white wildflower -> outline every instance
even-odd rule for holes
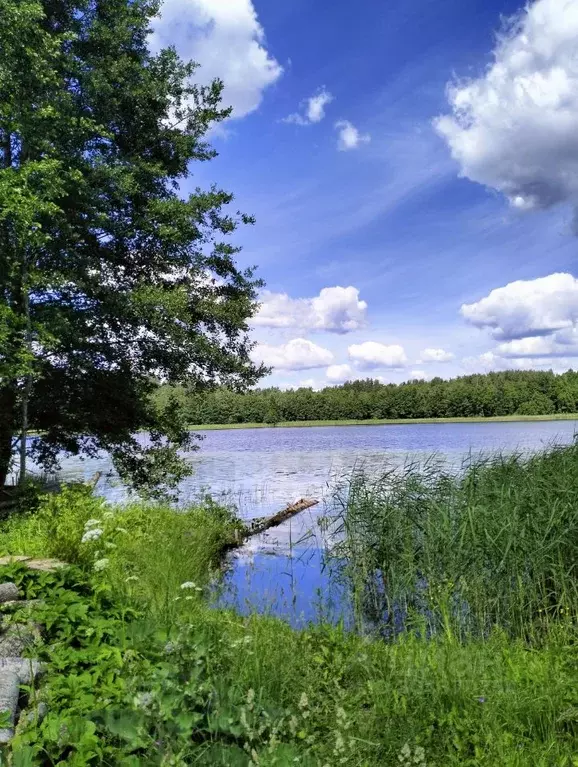
[[[107,511],[103,513],[103,519],[110,519],[114,518],[115,514],[111,511]]]
[[[85,528],[86,529],[97,526],[101,524],[101,520],[97,519],[90,519],[86,521],[84,526]]]
[[[94,569],[97,571],[101,571],[105,569],[108,565],[109,564],[109,560],[107,558],[103,558],[98,560],[94,563]]]
[[[196,589],[196,584],[193,582],[188,581],[190,582],[183,582],[180,587],[182,589]]]
[[[97,540],[102,536],[103,532],[102,528],[94,528],[86,530],[81,539],[81,543],[84,543],[92,541]]]
[[[112,542],[105,542],[104,545],[105,548],[110,550],[115,549],[117,548],[116,544],[115,544]]]
[[[152,704],[154,699],[152,693],[145,692],[141,692],[136,695],[134,699],[134,703],[137,708],[148,708]]]

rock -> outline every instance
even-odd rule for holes
[[[40,702],[34,709],[27,711],[25,715],[20,719],[26,724],[34,724],[32,723],[40,724],[46,716],[48,712],[48,705],[44,702]]]
[[[0,730],[0,744],[7,744],[14,734],[14,725],[19,696],[20,679],[18,674],[13,669],[7,668],[8,669],[0,668],[0,713],[9,713],[9,727]]]
[[[4,566],[12,564],[16,562],[26,562],[32,558],[28,556],[18,555],[10,555],[8,556],[0,557],[0,566]]]
[[[19,596],[19,592],[17,586],[13,583],[8,582],[0,584],[0,603],[11,601],[18,600]]]
[[[52,572],[58,569],[68,566],[67,563],[54,559],[33,559],[32,557],[19,555],[11,555],[9,556],[0,557],[0,566],[4,566],[19,562],[25,564],[28,569]]]
[[[14,623],[8,626],[0,635],[0,658],[14,657],[21,656],[23,651],[34,643],[38,635],[37,627],[27,624]]]
[[[68,564],[55,559],[34,559],[26,561],[26,565],[29,569],[50,572],[52,572],[68,566]]]
[[[5,658],[0,658],[0,673],[5,672],[9,672],[14,673],[18,676],[20,684],[30,684],[35,678],[41,674],[42,670],[41,664],[36,660],[18,657],[7,657]]]

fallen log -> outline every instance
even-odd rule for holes
[[[246,538],[260,534],[271,528],[279,525],[297,514],[318,504],[320,501],[313,499],[300,499],[279,512],[269,517],[259,518],[252,520],[248,526],[244,537]]]
[[[235,538],[225,548],[226,550],[240,547],[247,539],[260,534],[268,530],[281,524],[301,512],[316,505],[320,502],[315,499],[300,499],[272,516],[253,519],[245,526],[235,532]]]

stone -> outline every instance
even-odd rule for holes
[[[20,680],[19,676],[14,669],[8,668],[0,668],[0,713],[4,713],[8,712],[10,725],[6,728],[0,729],[0,744],[7,744],[14,735],[14,725],[19,696]]]
[[[38,660],[18,657],[7,657],[5,658],[0,658],[0,673],[5,672],[15,673],[19,677],[20,684],[30,684],[36,677],[40,675],[42,671],[42,667]]]
[[[12,564],[18,562],[25,564],[28,569],[52,572],[58,569],[68,566],[68,564],[55,559],[35,559],[29,556],[17,555],[10,555],[8,556],[0,557],[0,567]]]
[[[4,566],[12,564],[16,562],[25,562],[31,559],[31,556],[15,555],[10,555],[8,556],[0,557],[0,566]]]
[[[18,600],[19,596],[19,592],[17,586],[13,583],[8,582],[0,584],[0,603],[11,601]]]
[[[67,563],[54,559],[33,559],[27,561],[25,564],[29,569],[41,571],[51,572],[68,566]]]
[[[36,707],[31,710],[27,711],[25,715],[21,719],[27,724],[40,724],[46,716],[48,712],[48,705],[44,702],[40,702]]]
[[[13,657],[21,656],[23,651],[34,643],[37,637],[38,633],[35,626],[24,624],[16,623],[8,626],[0,635],[0,658]]]

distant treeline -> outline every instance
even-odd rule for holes
[[[160,404],[174,397],[185,406],[190,424],[276,423],[288,421],[337,420],[348,419],[385,419],[504,416],[509,415],[541,415],[578,412],[578,372],[569,371],[559,376],[550,371],[509,371],[466,376],[448,380],[437,378],[427,381],[415,381],[398,384],[383,384],[371,379],[355,381],[317,391],[307,388],[284,390],[275,388],[257,389],[240,394],[222,388],[201,394],[189,392],[185,389],[162,386],[156,394]]]

